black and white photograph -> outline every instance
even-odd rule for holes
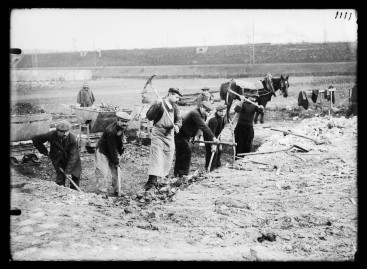
[[[358,227],[358,104],[357,99],[358,9],[342,9],[168,8],[27,8],[9,8],[9,145],[9,263],[21,261],[190,261],[294,262],[353,262],[359,260]]]

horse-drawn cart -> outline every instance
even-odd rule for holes
[[[39,154],[36,148],[35,148],[30,140],[31,140],[33,136],[45,133],[50,130],[50,126],[52,119],[52,115],[45,113],[38,114],[18,115],[11,115],[10,121],[11,125],[10,136],[10,162],[13,164],[18,164],[21,162],[26,162],[30,160],[37,163]]]

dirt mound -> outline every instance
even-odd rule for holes
[[[45,113],[45,111],[43,108],[33,105],[30,103],[20,102],[22,103],[16,103],[11,109],[10,114],[13,115],[19,115],[36,114]]]
[[[289,134],[284,135],[280,132],[277,133],[268,138],[266,142],[262,144],[258,151],[265,151],[272,150],[275,148],[284,148],[295,144],[309,149],[314,148],[315,144],[311,139],[328,144],[332,143],[336,144],[356,136],[357,132],[357,117],[350,118],[348,119],[344,117],[337,118],[323,117],[314,117],[302,120],[298,126],[291,131],[292,133],[304,136],[310,138],[310,139]],[[290,132],[290,130],[283,128],[282,130]]]

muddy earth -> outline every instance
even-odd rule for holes
[[[120,162],[123,170],[122,197],[111,197],[107,199],[95,194],[94,155],[82,149],[81,154],[83,172],[81,177],[80,192],[55,184],[55,173],[49,159],[43,157],[38,164],[33,162],[10,166],[10,207],[21,209],[21,215],[10,215],[10,259],[15,261],[46,260],[59,261],[166,260],[253,261],[354,261],[357,248],[357,204],[357,117],[345,118],[345,109],[329,115],[316,109],[305,113],[300,110],[269,107],[267,111],[265,124],[254,125],[255,135],[252,153],[233,162],[233,150],[231,146],[223,146],[222,166],[209,173],[204,170],[204,161],[205,148],[194,144],[190,176],[179,182],[172,175],[173,166],[168,178],[159,180],[159,189],[144,192],[143,187],[148,177],[149,143],[140,144],[134,139],[129,139]],[[75,116],[55,114],[54,123],[62,118],[76,123]],[[231,129],[227,125],[223,133],[223,140],[231,143]],[[273,128],[291,132],[286,135]],[[76,125],[72,131],[79,132]]]

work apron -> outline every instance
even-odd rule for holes
[[[166,128],[162,126],[172,126],[172,124],[169,120],[165,111],[161,118],[153,127],[151,137],[150,155],[149,164],[148,175],[152,175],[160,177],[164,177],[168,175],[172,164],[175,150],[174,135],[174,128]],[[174,114],[169,112],[171,118],[174,119]]]

